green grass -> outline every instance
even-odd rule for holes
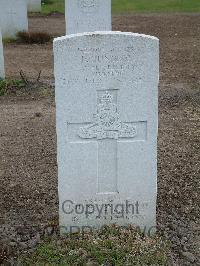
[[[27,80],[27,79],[24,74],[24,80],[20,79],[1,79],[0,77],[0,96],[13,95],[17,96],[30,95],[32,94],[41,97],[51,96],[55,94],[54,93],[51,86],[45,85],[47,84],[40,83],[40,81],[33,81]]]
[[[16,42],[17,38],[10,38],[4,37],[3,40],[3,44],[6,45],[7,44]]]
[[[17,90],[21,90],[20,89],[25,87],[25,84],[23,80],[4,79],[0,79],[0,96],[1,96],[11,93],[16,93]]]
[[[200,0],[112,0],[112,6],[113,14],[127,13],[136,12],[200,12]],[[43,14],[48,14],[53,12],[57,12],[64,13],[64,0],[43,0],[42,11]]]
[[[136,12],[200,12],[200,1],[198,0],[113,0],[113,13],[117,13]]]
[[[148,237],[139,232],[132,227],[124,228],[115,225],[103,227],[101,230],[83,234],[79,233],[68,235],[64,237],[54,236],[41,244],[37,248],[32,254],[27,254],[19,258],[19,264],[24,266],[33,265],[46,265],[50,266],[59,265],[75,265],[79,266],[88,265],[113,265],[117,266],[128,265],[157,265],[168,266],[169,244],[160,237],[156,236],[152,237]]]
[[[55,12],[64,13],[64,0],[43,0],[42,3],[42,12],[43,14],[47,14]]]

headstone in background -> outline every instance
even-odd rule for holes
[[[5,78],[4,61],[3,46],[1,32],[1,28],[0,31],[0,79]]]
[[[72,34],[84,32],[101,31],[108,31],[112,30],[111,21],[111,0],[65,0],[65,4],[66,28],[66,33],[68,34]]]
[[[41,12],[41,0],[27,0],[28,8],[28,12]]]
[[[138,34],[114,32],[95,32],[57,38],[54,42],[56,92],[58,158],[59,188],[60,216],[60,225],[65,227],[74,226],[82,227],[87,226],[99,227],[105,224],[115,223],[121,225],[133,224],[148,228],[156,224],[157,169],[157,142],[158,120],[158,91],[159,69],[159,42],[157,38]]]
[[[22,31],[27,31],[28,29],[27,5],[27,4],[26,0],[0,0],[0,26],[2,33],[3,38],[10,38],[15,37],[17,32]]]

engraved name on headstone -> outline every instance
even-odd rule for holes
[[[57,122],[58,158],[60,217],[60,225],[65,227],[74,226],[91,226],[98,227],[105,224],[116,223],[122,225],[134,224],[144,228],[150,228],[156,224],[157,167],[158,87],[159,69],[159,41],[155,37],[137,34],[114,32],[95,32],[57,38],[54,43]]]
[[[27,4],[26,0],[0,0],[0,25],[2,36],[5,38],[15,37],[17,32],[22,31],[27,31],[28,29],[28,23],[27,8]]]
[[[66,33],[68,34],[72,34],[84,32],[101,31],[110,31],[111,29],[111,0],[65,0],[65,4],[66,28]]]

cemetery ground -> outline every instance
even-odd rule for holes
[[[20,79],[19,73],[22,68],[26,78],[34,83],[23,85],[23,81],[10,86],[8,92],[0,97],[0,116],[1,124],[0,131],[1,141],[0,150],[1,157],[0,178],[1,182],[0,187],[1,196],[0,201],[1,214],[0,219],[0,238],[2,250],[1,263],[11,260],[18,253],[34,248],[44,235],[52,234],[52,225],[57,224],[58,218],[56,148],[55,115],[52,43],[27,45],[26,43],[6,43],[4,51],[7,76],[14,79]],[[199,163],[200,115],[200,76],[200,14],[161,14],[153,15],[136,14],[128,16],[114,16],[113,21],[113,30],[118,30],[132,32],[140,32],[156,36],[160,39],[161,57],[159,96],[159,128],[158,151],[158,200],[157,209],[158,231],[171,241],[171,250],[169,257],[171,265],[200,265],[199,250],[200,245],[199,224],[199,181],[200,167]],[[55,14],[47,17],[39,16],[30,18],[30,30],[37,31],[48,31],[53,36],[64,35],[65,27],[64,15]],[[41,69],[40,82],[35,82]]]

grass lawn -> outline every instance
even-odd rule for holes
[[[200,12],[200,0],[112,0],[112,5],[113,13],[116,14],[122,13],[139,12]],[[64,13],[64,0],[44,0],[42,1],[47,3],[43,4],[42,11],[45,15],[46,14],[53,12],[59,12]]]
[[[42,13],[44,14],[48,14],[53,12],[57,12],[64,13],[64,4],[65,0],[42,0]]]
[[[113,13],[136,12],[200,12],[200,0],[113,0]]]
[[[160,237],[156,236],[152,237],[148,237],[137,231],[132,227],[123,228],[118,226],[113,225],[111,226],[106,226],[97,231],[85,233],[77,233],[60,237],[52,237],[43,242],[32,254],[26,254],[19,259],[19,265],[27,266],[32,265],[46,265],[50,266],[61,265],[113,265],[117,266],[126,265],[152,265],[167,266],[169,261],[168,257],[169,253],[169,244]]]

